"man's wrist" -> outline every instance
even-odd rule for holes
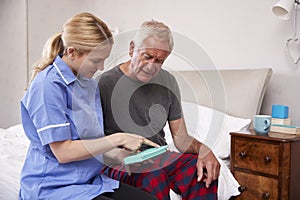
[[[206,157],[211,151],[211,149],[204,144],[202,143],[199,148],[198,157],[198,158],[202,159]]]

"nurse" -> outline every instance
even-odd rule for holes
[[[119,199],[156,199],[149,194],[143,191],[111,179],[101,173],[104,157],[110,158],[114,160],[122,153],[135,152],[144,144],[158,147],[158,145],[141,136],[128,133],[119,133],[104,137],[102,111],[97,82],[92,78],[95,72],[103,69],[105,59],[109,56],[113,43],[112,35],[105,23],[91,13],[84,12],[76,15],[67,21],[64,25],[61,32],[52,36],[45,44],[41,58],[35,65],[31,82],[21,102],[22,123],[26,134],[30,140],[30,144],[21,174],[20,189],[19,195],[20,199]]]

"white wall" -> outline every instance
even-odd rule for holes
[[[0,42],[0,67],[1,71],[0,76],[0,89],[1,93],[0,106],[0,127],[7,127],[20,122],[20,100],[26,88],[27,76],[27,61],[26,28],[26,2],[18,0],[0,0],[0,27],[1,33]]]
[[[171,29],[188,41],[188,45],[181,44],[187,49],[183,53],[177,46],[177,54],[166,61],[166,67],[181,69],[189,67],[189,55],[198,56],[198,60],[192,61],[198,65],[208,65],[212,63],[219,69],[250,68],[257,68],[272,67],[274,72],[263,105],[262,114],[270,114],[272,104],[282,104],[290,106],[290,114],[293,124],[300,124],[300,105],[298,101],[300,97],[300,73],[299,64],[295,65],[286,55],[285,48],[285,41],[294,35],[293,20],[283,21],[275,17],[271,12],[271,8],[278,0],[271,0],[266,1],[258,0],[245,1],[235,0],[214,1],[208,0],[190,0],[186,1],[178,0],[154,0],[150,1],[132,0],[128,1],[120,0],[92,0],[88,1],[74,0],[70,1],[64,0],[29,0],[28,13],[29,62],[30,66],[38,58],[45,41],[53,33],[60,31],[62,24],[70,17],[76,13],[83,11],[87,11],[95,13],[112,27],[118,27],[121,34],[134,30],[145,20],[154,19],[162,21],[169,25]],[[203,50],[200,57],[195,53],[194,49]],[[13,59],[8,52],[2,51],[5,53]],[[23,75],[18,72],[19,78]]]

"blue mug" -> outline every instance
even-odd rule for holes
[[[257,133],[262,135],[267,134],[270,130],[271,122],[271,118],[273,118],[269,115],[255,115],[254,118],[254,129]]]

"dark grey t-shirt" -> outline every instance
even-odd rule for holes
[[[167,122],[181,118],[182,116],[180,100],[180,93],[177,82],[173,75],[166,71],[161,69],[158,75],[152,79],[149,83],[143,83],[132,79],[127,76],[120,70],[119,66],[118,66],[102,74],[99,80],[99,85],[104,117],[104,126],[105,134],[107,135],[118,132],[126,132],[138,134],[148,138],[152,141],[164,146],[166,143],[164,138],[165,134],[163,128]]]

